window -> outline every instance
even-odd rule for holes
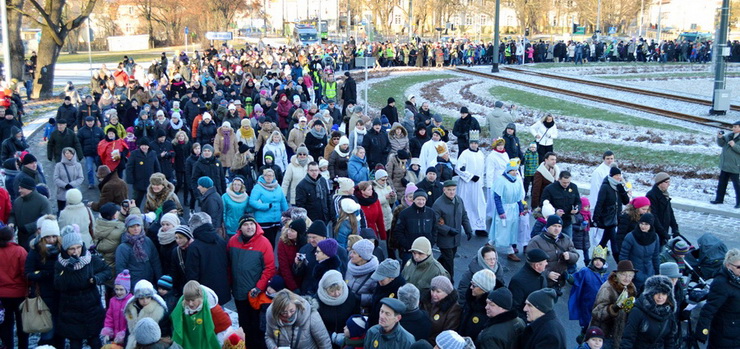
[[[132,34],[133,30],[133,25],[131,23],[127,22],[126,24],[125,22],[125,30],[124,28],[125,33],[130,34]]]
[[[467,15],[466,18],[466,22],[465,20],[466,25],[473,25],[473,16],[471,15]]]
[[[483,25],[490,25],[489,19],[487,15],[481,15],[480,18],[480,24]]]
[[[133,6],[129,6],[129,14],[133,15],[134,13],[134,8]]]
[[[401,25],[401,16],[400,14],[396,14],[395,16],[394,14],[394,19],[393,21],[394,25]]]
[[[506,26],[514,26],[513,17],[512,15],[507,15],[506,22]]]

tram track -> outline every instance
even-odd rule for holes
[[[601,96],[586,94],[581,92],[569,90],[518,79],[476,71],[458,67],[452,70],[462,73],[524,86],[535,89],[574,97],[601,103],[609,104],[671,118],[696,123],[704,126],[728,129],[733,125],[728,122],[698,116],[635,103],[631,103],[623,100]],[[676,95],[664,94],[667,96],[659,96],[650,94],[652,96],[677,100]],[[638,90],[625,88],[627,92],[642,94],[644,90]],[[614,85],[606,84],[601,88],[612,88]],[[571,82],[584,83],[580,79],[572,78],[576,80]],[[704,100],[694,99],[703,103],[711,103]],[[553,76],[549,78],[561,79],[561,76]],[[694,103],[694,101],[685,101]]]

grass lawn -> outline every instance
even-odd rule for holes
[[[531,108],[563,115],[596,120],[600,120],[619,123],[627,125],[647,127],[673,131],[678,131],[690,133],[695,133],[694,130],[646,119],[583,105],[576,103],[563,101],[559,99],[522,91],[512,88],[498,86],[491,88],[490,93],[498,99],[509,101],[515,104],[524,106]]]
[[[436,80],[452,78],[456,78],[458,76],[447,74],[427,74],[423,75],[406,75],[386,80],[381,83],[372,84],[368,92],[368,99],[370,105],[376,108],[381,109],[386,106],[388,97],[393,97],[396,101],[396,108],[398,111],[399,118],[403,117],[404,104],[406,99],[405,92],[410,87],[415,84]],[[444,120],[442,124],[450,130],[456,118],[446,115],[442,115]],[[358,90],[358,96],[364,96],[364,90]],[[434,109],[432,104],[431,109]]]
[[[114,52],[105,52],[97,51],[92,53],[92,59],[93,63],[109,63],[122,61],[124,55],[126,55],[138,62],[150,61],[154,59],[159,59],[163,51],[168,55],[168,59],[170,59],[175,50],[180,50],[184,49],[184,46],[177,46],[175,47],[167,47],[136,51]],[[85,63],[89,62],[87,51],[78,51],[78,54],[70,54],[64,53],[60,54],[57,63]],[[116,67],[107,67],[112,68]]]

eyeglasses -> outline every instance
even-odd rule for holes
[[[739,265],[729,264],[736,269],[740,270],[740,265]]]
[[[292,309],[290,310],[281,311],[279,314],[282,316],[286,316],[287,317],[291,316],[297,312],[297,309]]]

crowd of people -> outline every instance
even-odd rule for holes
[[[579,348],[674,348],[682,337],[679,314],[685,306],[688,246],[681,238],[671,204],[669,174],[657,172],[647,196],[635,196],[609,150],[591,176],[591,197],[581,196],[568,171],[559,169],[554,145],[558,138],[557,120],[548,114],[525,130],[535,142],[522,145],[512,113],[499,101],[486,118],[492,148],[483,150],[479,120],[464,106],[450,131],[440,117],[410,94],[398,108],[393,96],[374,118],[357,104],[356,84],[349,71],[337,78],[330,63],[299,48],[248,47],[239,50],[210,48],[193,56],[178,52],[171,65],[165,54],[146,71],[126,57],[113,72],[102,68],[91,80],[91,94],[83,96],[69,83],[64,102],[45,128],[46,159],[54,164],[50,181],[22,135],[15,93],[0,102],[5,189],[0,188],[0,297],[6,316],[0,327],[0,339],[5,347],[28,348],[22,302],[30,295],[41,298],[49,309],[52,326],[41,333],[39,345],[101,348],[109,344],[134,348],[469,348],[570,348],[555,305],[568,289],[569,318],[580,324]],[[731,331],[740,314],[740,250],[731,249],[718,269],[699,323],[691,335],[717,348],[737,347],[739,339]],[[740,121],[728,135],[718,134],[718,145],[723,147],[724,186],[731,178],[738,189]],[[457,249],[475,236],[480,246],[461,277],[454,278]],[[506,281],[499,259],[504,257],[522,267]],[[233,299],[240,329],[235,330],[223,306]],[[606,270],[609,253],[619,262],[615,271]]]

